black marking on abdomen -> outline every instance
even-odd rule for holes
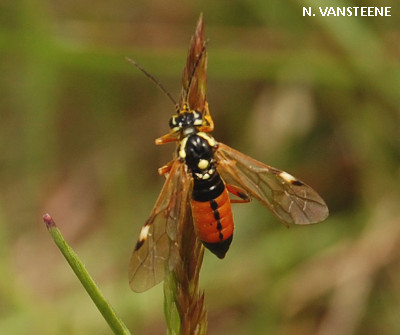
[[[192,196],[193,200],[204,202],[208,201],[216,203],[214,199],[218,198],[225,190],[225,186],[217,171],[215,171],[209,179],[203,180],[196,179],[194,175],[194,180],[193,191]],[[212,207],[214,211],[217,207],[215,209]]]
[[[219,233],[219,236],[220,240],[223,240],[224,236],[223,237],[222,231],[223,227],[220,221],[220,214],[218,210],[218,204],[216,200],[214,199],[213,198],[210,202],[210,206],[213,211],[214,217],[217,222],[217,226],[216,227]]]
[[[219,258],[222,259],[225,257],[226,253],[228,250],[233,238],[233,235],[230,236],[230,237],[225,240],[221,241],[222,242],[211,243],[203,241],[202,240],[203,245],[213,253]]]

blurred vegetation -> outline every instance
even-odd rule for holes
[[[207,252],[201,278],[209,313],[209,334],[387,334],[400,334],[400,294],[400,154],[400,6],[398,1],[305,1],[260,1],[248,0],[187,2],[153,0],[147,1],[53,1],[3,0],[0,5],[0,83],[1,113],[0,136],[0,334],[110,334],[107,325],[50,239],[41,221],[42,213],[50,212],[67,238],[133,334],[165,334],[161,285],[143,294],[135,294],[128,289],[127,263],[141,226],[148,216],[163,182],[156,170],[172,156],[173,146],[155,147],[154,139],[168,131],[168,121],[174,107],[146,77],[124,60],[125,55],[134,58],[156,77],[177,97],[188,44],[200,11],[205,15],[206,35],[209,39],[208,99],[216,127],[214,134],[217,139],[262,161],[288,171],[314,187],[326,199],[331,211],[330,219],[319,225],[286,229],[258,203],[234,206],[236,229],[234,242],[224,262]],[[392,17],[302,17],[302,6],[391,6]]]

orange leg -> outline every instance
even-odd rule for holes
[[[209,133],[207,132],[212,132],[214,128],[214,123],[209,111],[208,104],[208,102],[206,102],[205,105],[205,111],[203,117],[203,122],[206,121],[206,124],[201,126],[199,129],[202,132]]]
[[[163,166],[158,169],[158,173],[161,175],[164,175],[169,173],[172,167],[174,160],[171,161],[167,163],[167,164]]]
[[[178,135],[177,133],[169,133],[156,139],[155,142],[156,145],[161,145],[166,143],[175,142],[179,140]]]
[[[233,185],[227,184],[226,187],[229,192],[234,195],[240,198],[241,199],[230,199],[230,202],[233,203],[246,203],[251,201],[252,200],[251,198],[245,190],[239,187]]]

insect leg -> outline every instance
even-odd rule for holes
[[[205,110],[204,112],[203,119],[205,122],[205,124],[200,127],[199,131],[207,133],[213,131],[214,127],[214,123],[209,111],[208,104],[208,102],[205,102],[205,107],[204,105]]]
[[[179,141],[179,138],[178,138],[176,133],[169,133],[167,134],[162,136],[156,139],[155,142],[156,145],[161,145],[166,143]]]
[[[169,162],[163,166],[158,169],[159,176],[160,175],[165,175],[169,173],[175,160],[173,160]]]
[[[240,198],[241,199],[230,199],[230,202],[233,203],[246,203],[251,201],[252,200],[251,198],[245,190],[237,186],[231,185],[232,184],[227,184],[226,187],[229,192],[234,195]]]

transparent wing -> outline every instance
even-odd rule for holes
[[[253,159],[221,143],[220,142],[216,153],[217,165],[217,169],[221,176],[227,184],[238,186],[246,191],[248,196],[256,198],[276,215],[285,225],[292,224],[308,224],[321,222],[326,219],[329,213],[328,207],[318,193],[309,186],[287,173],[264,164]]]
[[[131,257],[129,267],[129,281],[131,289],[136,292],[142,292],[152,287],[163,280],[166,274],[174,268],[179,259],[179,255],[177,251],[179,229],[179,224],[182,218],[186,217],[189,190],[191,185],[191,181],[187,174],[185,165],[176,159],[172,164],[171,169],[156,203],[148,220],[142,228],[136,245]]]

